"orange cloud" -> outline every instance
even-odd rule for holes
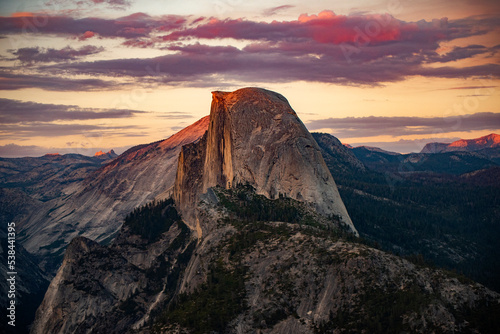
[[[78,39],[81,40],[85,40],[89,38],[91,38],[95,36],[95,33],[92,31],[86,31],[85,33],[81,35]]]
[[[34,17],[35,15],[34,13],[30,12],[15,12],[17,13],[12,13],[11,17],[17,18],[18,17]]]

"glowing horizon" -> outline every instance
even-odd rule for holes
[[[164,139],[208,114],[212,90],[233,90],[243,87],[256,86],[276,91],[285,96],[310,131],[327,132],[352,145],[366,144],[400,152],[418,151],[429,141],[451,142],[459,138],[470,139],[500,132],[500,50],[499,3],[487,0],[472,2],[464,0],[415,3],[359,0],[351,3],[325,1],[297,2],[223,0],[212,3],[197,1],[198,6],[178,1],[162,4],[152,1],[137,2],[117,0],[87,1],[50,1],[44,4],[34,1],[0,5],[0,78],[1,118],[0,157],[8,151],[52,153],[56,150],[82,152],[91,155],[97,151],[121,150],[131,146]]]

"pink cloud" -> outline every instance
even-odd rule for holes
[[[85,40],[91,38],[95,36],[95,33],[91,31],[87,31],[81,35],[78,39],[81,40]]]
[[[375,44],[385,42],[410,40],[424,38],[430,41],[444,40],[452,37],[453,33],[465,33],[464,31],[448,30],[447,25],[447,20],[443,19],[430,22],[423,21],[416,23],[400,21],[388,14],[378,15],[358,15],[352,16],[338,15],[331,11],[324,11],[316,15],[301,14],[296,21],[289,21],[257,22],[240,19],[231,19],[221,20],[214,18],[205,23],[192,28],[176,30],[162,38],[166,41],[175,41],[187,38],[201,38],[210,39],[231,38],[243,40],[280,41],[286,40],[299,42],[305,40],[311,40],[319,43],[332,44],[350,43],[361,44]]]
[[[123,44],[130,47],[168,49],[171,53],[152,59],[116,59],[96,61],[73,59],[49,66],[38,64],[40,73],[56,76],[72,74],[105,75],[136,78],[137,82],[197,86],[217,86],[229,81],[239,81],[248,83],[304,81],[332,83],[350,85],[380,85],[384,83],[401,81],[410,76],[439,77],[443,78],[500,76],[500,66],[493,56],[500,48],[472,45],[450,48],[444,55],[440,47],[441,42],[485,34],[497,29],[497,18],[493,16],[475,17],[449,21],[445,18],[429,21],[407,22],[399,20],[390,15],[338,15],[331,11],[324,11],[316,15],[301,15],[297,20],[285,21],[261,22],[244,19],[197,18],[180,16],[153,16],[143,13],[137,13],[117,19],[75,18],[64,16],[52,16],[36,32],[42,34],[58,34],[68,36],[83,36],[88,32],[103,37],[124,39]],[[31,22],[30,16],[15,18],[0,18],[0,35],[23,33],[22,23]],[[211,40],[230,38],[246,43],[244,47],[202,45],[198,40],[207,39]],[[475,66],[459,67],[452,62],[461,59],[469,59],[481,55],[492,62]],[[24,58],[40,59],[48,57],[48,52],[37,50],[38,54],[28,54],[34,50],[24,50]],[[28,81],[23,78],[16,87],[23,87]],[[60,89],[54,80],[53,86],[44,89]],[[189,45],[184,44],[185,39],[191,41]],[[150,69],[155,69],[153,79]]]
[[[154,17],[143,13],[137,13],[116,19],[108,19],[92,17],[78,18],[63,15],[53,16],[43,14],[25,13],[18,13],[10,17],[0,17],[0,32],[4,34],[13,33],[34,33],[64,35],[69,35],[85,39],[91,37],[90,32],[103,37],[114,38],[118,37],[127,38],[149,37],[152,32],[157,31],[170,31],[183,28],[186,23],[186,18],[182,16],[172,15]]]

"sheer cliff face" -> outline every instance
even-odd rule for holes
[[[462,281],[443,271],[420,267],[396,256],[356,243],[343,240],[322,225],[300,225],[296,223],[247,219],[245,207],[241,202],[263,201],[262,197],[239,187],[235,189],[208,191],[218,200],[210,202],[204,199],[200,209],[200,219],[215,227],[196,240],[192,231],[178,220],[154,239],[144,239],[142,231],[126,223],[112,245],[105,247],[83,237],[75,238],[67,248],[64,261],[38,309],[31,334],[99,333],[118,334],[147,333],[261,333],[265,334],[312,333],[393,332],[423,333],[444,332],[490,333],[495,331],[484,329],[487,325],[497,329],[500,295],[476,283]],[[276,201],[264,200],[270,205],[268,213],[279,209],[275,202],[293,202],[289,198]],[[151,226],[147,219],[152,215],[143,215],[142,225]],[[224,202],[232,210],[220,210]],[[306,206],[294,201],[293,205]]]
[[[283,96],[267,90],[254,88],[246,88],[231,92],[213,92],[209,129],[204,139],[191,147],[184,149],[180,157],[174,195],[182,213],[189,225],[194,228],[197,224],[193,208],[200,194],[206,193],[207,189],[217,185],[227,188],[237,184],[250,184],[261,194],[272,199],[282,195],[312,204],[318,212],[324,215],[337,215],[354,233],[358,233],[352,223],[338,192],[336,185],[321,155],[318,145]]]
[[[71,189],[64,189],[68,196],[47,202],[23,222],[21,228],[26,237],[22,240],[23,244],[29,252],[45,257],[44,261],[55,262],[54,264],[49,263],[45,268],[49,271],[59,265],[60,259],[49,257],[61,254],[66,246],[73,238],[82,235],[96,241],[101,242],[111,239],[118,231],[125,215],[137,207],[156,199],[165,198],[171,196],[177,168],[178,157],[183,145],[199,140],[206,131],[209,123],[208,115],[200,120],[165,140],[132,148],[125,152],[105,166],[91,174],[81,182],[71,184]]]

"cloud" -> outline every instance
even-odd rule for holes
[[[363,117],[331,118],[311,121],[306,124],[307,128],[311,131],[323,129],[330,129],[333,134],[341,139],[352,138],[381,136],[390,134],[395,137],[399,136],[418,135],[428,135],[451,132],[465,132],[477,130],[496,130],[500,129],[500,113],[484,112],[469,114],[458,116],[436,117],[375,117],[377,116]]]
[[[95,17],[75,18],[70,16],[58,15],[48,15],[41,13],[15,13],[19,14],[8,17],[0,17],[0,32],[2,35],[7,34],[24,34],[28,33],[45,34],[53,34],[63,36],[72,36],[76,38],[90,38],[96,34],[102,37],[113,38],[119,37],[128,39],[142,37],[148,37],[153,32],[166,32],[183,27],[187,21],[186,17],[175,15],[167,15],[154,17],[144,13],[135,13],[127,16],[114,19],[99,18]]]
[[[27,125],[18,125],[14,126],[10,125],[0,124],[0,132],[1,130],[0,138],[10,139],[14,138],[18,139],[21,138],[44,137],[54,137],[74,135],[93,132],[99,130],[104,130],[103,128],[97,125],[67,124],[34,123],[31,123]]]
[[[15,59],[20,61],[24,64],[28,64],[48,62],[57,62],[73,60],[90,55],[96,54],[104,51],[104,47],[98,47],[90,45],[86,45],[78,49],[74,49],[70,46],[60,49],[47,48],[47,49],[36,47],[26,48],[22,48],[15,50],[10,50],[8,51],[17,57]]]
[[[46,74],[45,75],[29,74],[22,74],[5,71],[0,71],[0,90],[16,90],[30,88],[38,88],[50,91],[90,91],[115,89],[124,86],[124,84],[120,84],[115,81],[96,79],[72,79],[65,77],[50,76]]]
[[[177,132],[185,128],[185,126],[173,126],[169,128],[171,129],[170,130],[172,131]]]
[[[80,85],[88,91],[103,86],[117,89],[117,82],[69,82],[69,86],[57,83],[58,78],[65,80],[72,75],[86,75],[125,78],[144,85],[158,84],[197,87],[209,87],[239,83],[251,84],[299,81],[373,86],[400,81],[412,76],[436,78],[453,78],[500,77],[500,65],[493,55],[499,48],[475,44],[455,47],[443,54],[440,50],[443,43],[456,39],[487,34],[495,29],[496,16],[473,17],[459,20],[437,19],[431,21],[405,22],[388,15],[373,14],[338,15],[330,11],[324,11],[316,15],[302,15],[296,20],[286,21],[258,22],[246,19],[193,18],[181,16],[151,16],[140,12],[116,19],[74,18],[63,16],[52,16],[36,31],[42,34],[64,34],[77,37],[90,31],[100,37],[123,38],[123,46],[164,49],[169,52],[163,56],[151,58],[101,60],[92,62],[79,58],[53,65],[39,63],[35,70],[47,76],[50,84],[36,81],[35,87],[52,90],[70,90]],[[27,16],[0,19],[1,34],[22,32],[22,23],[32,23],[33,17]],[[245,43],[242,47],[207,45],[201,43],[204,39],[221,40],[227,38]],[[18,89],[25,86],[21,75],[11,79],[16,83],[12,86],[0,85],[1,89]],[[458,60],[479,58],[484,60],[475,65],[465,67],[454,62]],[[47,50],[39,51],[32,58],[50,57]]]
[[[164,119],[183,119],[195,117],[193,115],[183,112],[163,112],[161,113],[156,113],[155,116],[156,117]]]
[[[82,135],[87,138],[99,138],[113,135],[126,136],[130,137],[135,136],[144,136],[148,134],[139,132],[144,127],[133,125],[112,125],[111,120],[130,118],[147,112],[135,110],[121,109],[112,109],[84,108],[73,105],[63,105],[29,102],[7,99],[0,99],[0,138],[11,140],[22,140],[35,137],[56,137]],[[77,123],[83,121],[95,121],[100,120],[99,124],[83,124]]]
[[[126,0],[91,0],[88,2],[91,2],[93,4],[106,4],[111,7],[129,7],[131,4],[131,2]],[[81,0],[78,1],[81,2]]]
[[[0,98],[0,124],[13,124],[18,123],[41,122],[66,121],[83,120],[112,119],[132,117],[146,112],[137,110],[111,109],[83,108],[73,105],[65,105],[47,104],[31,102],[24,102],[15,100]]]
[[[444,63],[445,62],[458,61],[456,60],[471,58],[476,55],[484,54],[488,52],[494,52],[494,50],[481,45],[470,45],[465,47],[455,47],[449,52],[443,55],[439,55],[435,54],[428,57],[428,61]]]
[[[33,122],[28,124],[8,125],[0,124],[0,138],[4,139],[17,140],[36,137],[58,137],[79,135],[83,135],[86,137],[104,137],[117,134],[121,135],[125,135],[124,129],[128,131],[142,129],[142,127],[132,125],[128,126],[105,126],[97,125],[75,124],[61,124],[49,123]]]
[[[458,87],[446,88],[443,90],[461,90],[478,89],[486,89],[495,88],[498,86],[490,85],[485,85],[483,86],[462,86]]]
[[[440,77],[444,78],[500,75],[500,65],[490,64],[459,68],[448,66],[429,68],[425,67],[425,58],[391,51],[391,45],[361,56],[359,60],[352,64],[347,63],[343,57],[341,47],[337,45],[328,46],[323,54],[315,54],[318,50],[313,47],[307,50],[289,48],[285,44],[269,48],[252,45],[241,50],[231,46],[210,46],[198,44],[169,47],[177,53],[149,59],[118,59],[89,62],[73,62],[40,67],[41,71],[55,75],[71,74],[106,75],[132,77],[138,81],[165,84],[178,84],[192,86],[211,87],[220,83],[235,81],[249,83],[302,81],[332,83],[347,85],[379,85],[383,83],[400,81],[410,76]]]
[[[53,6],[60,7],[64,5],[76,6],[77,8],[94,7],[97,5],[102,5],[112,9],[123,10],[131,6],[131,1],[125,0],[66,0],[62,1],[60,0],[50,0],[45,3],[46,6]]]
[[[88,31],[85,31],[82,35],[77,38],[80,40],[85,40],[91,38],[95,36],[95,33],[92,31],[86,30]]]
[[[266,16],[271,16],[275,15],[279,12],[284,11],[295,7],[297,6],[291,5],[281,5],[283,6],[279,6],[267,9],[263,11],[263,15]]]
[[[485,34],[488,30],[484,28],[485,24],[479,24],[473,20],[450,22],[445,18],[429,21],[407,22],[399,20],[388,14],[356,15],[338,15],[331,11],[324,11],[316,15],[301,14],[297,20],[291,21],[256,22],[243,19],[229,19],[221,20],[214,18],[193,28],[179,29],[163,37],[164,40],[174,41],[189,38],[199,38],[212,39],[231,38],[239,40],[252,40],[276,42],[284,40],[294,42],[313,41],[325,44],[335,44],[348,43],[359,46],[374,45],[388,42],[403,41],[434,43],[440,41]]]
[[[30,145],[32,146],[24,146],[13,144],[8,144],[0,146],[0,157],[5,158],[29,157],[41,156],[47,153],[49,153],[49,149],[38,146]]]
[[[491,77],[500,77],[500,65],[496,64],[487,64],[481,65],[464,67],[458,68],[449,66],[433,68],[421,67],[409,72],[409,74],[414,75],[418,75],[428,77],[451,78],[455,78],[459,77],[466,78],[475,76],[484,78]]]

